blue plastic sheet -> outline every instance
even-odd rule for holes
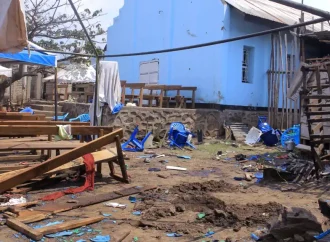
[[[111,239],[110,235],[101,236],[103,235],[97,235],[96,237],[89,239],[93,242],[109,242]]]
[[[0,59],[6,59],[15,61],[19,61],[38,65],[48,66],[55,67],[57,66],[57,62],[56,57],[55,55],[50,55],[36,51],[31,50],[30,53],[26,50],[16,53],[0,53]]]
[[[206,237],[210,237],[214,235],[216,233],[212,231],[208,231],[204,236]]]
[[[63,231],[61,232],[60,232],[52,234],[45,235],[45,237],[50,238],[54,238],[66,236],[70,236],[74,233],[71,231]]]
[[[181,237],[182,235],[183,234],[173,233],[167,233],[166,236],[169,237]]]
[[[141,215],[141,211],[136,211],[132,212],[133,215],[140,216]]]

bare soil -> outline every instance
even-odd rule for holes
[[[132,203],[125,197],[112,201],[128,205],[126,209],[113,208],[100,204],[73,210],[56,215],[52,219],[34,224],[44,224],[49,221],[63,220],[67,221],[101,214],[111,214],[102,222],[88,226],[91,231],[85,230],[84,234],[80,236],[76,234],[66,237],[55,239],[45,239],[45,241],[76,241],[80,239],[88,240],[98,235],[108,235],[112,237],[111,241],[116,241],[126,233],[131,232],[123,242],[132,242],[135,236],[140,241],[210,241],[215,240],[250,241],[250,234],[260,228],[267,227],[283,208],[300,207],[310,211],[323,225],[324,229],[328,228],[329,221],[319,212],[317,198],[329,196],[329,185],[325,182],[312,182],[301,184],[291,184],[285,181],[274,183],[256,183],[255,179],[250,182],[233,180],[233,178],[245,175],[239,162],[235,161],[234,156],[238,154],[251,155],[282,154],[279,150],[266,148],[262,146],[253,148],[247,146],[233,147],[229,144],[216,143],[200,145],[196,151],[159,149],[153,150],[160,154],[166,154],[166,157],[151,159],[151,163],[144,163],[144,159],[137,158],[144,153],[126,153],[130,160],[126,161],[129,174],[132,179],[132,184],[123,184],[109,178],[109,169],[104,163],[102,172],[104,177],[96,180],[94,191],[86,192],[72,196],[68,195],[59,199],[59,201],[66,201],[76,199],[83,196],[92,196],[99,193],[110,192],[133,186],[158,185],[158,189],[137,195],[137,203]],[[35,191],[28,195],[28,200],[32,201],[57,190],[65,189],[69,186],[79,186],[84,183],[84,179],[80,179],[74,184],[67,181],[59,184],[55,187],[51,186],[39,191]],[[0,241],[30,241],[21,235],[5,226],[0,226]],[[164,169],[166,165],[186,167],[188,171],[172,171]],[[169,232],[181,233],[183,237],[173,238],[165,236]],[[191,161],[177,158],[178,154],[192,156]],[[220,149],[224,154],[220,160],[213,159]],[[210,231],[216,232],[212,238],[205,238],[204,234]],[[160,168],[161,172],[149,172],[147,168]],[[141,216],[132,215],[132,211],[142,211]],[[256,161],[248,161],[244,165],[255,165]],[[198,218],[198,214],[205,214],[203,218]],[[165,164],[159,161],[168,160]]]

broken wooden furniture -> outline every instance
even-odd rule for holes
[[[152,107],[154,100],[156,103],[156,107],[162,107],[163,105],[163,99],[165,87],[165,85],[146,85],[144,89],[149,91],[149,94],[144,94],[143,96],[143,100],[147,100],[148,102],[148,106],[151,107]],[[154,92],[158,92],[156,91],[160,92],[155,94]]]
[[[63,165],[86,154],[93,152],[100,149],[105,146],[113,142],[116,142],[118,161],[123,177],[119,177],[114,173],[114,169],[113,162],[110,162],[109,165],[112,177],[119,180],[127,182],[129,181],[127,173],[123,155],[119,139],[123,137],[123,130],[119,129],[103,136],[99,138],[67,152],[52,158],[42,163],[35,166],[19,172],[16,174],[9,177],[0,177],[0,194],[16,186],[32,179],[36,177],[41,176],[45,173]]]
[[[315,63],[310,65],[304,64],[302,68],[303,75],[302,76],[302,98],[304,113],[306,117],[311,150],[314,160],[315,170],[317,178],[319,177],[319,170],[323,170],[325,162],[330,162],[330,156],[325,149],[330,142],[330,134],[328,130],[330,119],[330,68],[330,62],[325,62],[323,63]]]
[[[181,99],[181,96],[177,96],[177,95],[173,97],[168,95],[168,92],[172,91],[176,91],[176,93],[183,87],[180,85],[166,85],[164,89],[163,106],[164,107],[169,108],[170,106],[170,102],[173,101],[175,102],[175,107],[179,106],[178,103]]]
[[[94,217],[81,219],[65,222],[58,224],[35,229],[25,224],[14,218],[10,218],[6,220],[6,224],[11,228],[19,232],[36,241],[38,241],[42,239],[44,235],[56,233],[62,231],[68,230],[84,226],[98,222],[102,221],[105,218],[102,216],[98,216]]]
[[[225,140],[231,140],[233,139],[239,142],[244,142],[249,131],[249,128],[247,124],[241,123],[234,123],[224,122],[224,124],[223,126],[225,130]]]
[[[184,86],[179,89],[178,89],[177,93],[177,97],[180,97],[180,100],[177,100],[178,106],[177,104],[177,108],[186,108],[186,105],[187,101],[191,102],[191,108],[195,109],[195,95],[197,88],[198,87],[190,87]],[[184,95],[182,95],[181,91],[191,91],[192,93],[191,97],[188,97]]]
[[[0,121],[5,120],[44,120],[46,119],[46,115],[42,114],[35,114],[27,113],[9,112],[0,112]]]
[[[125,99],[126,85],[127,81],[126,80],[122,80],[120,81],[121,83],[121,103],[124,104],[125,104]]]
[[[125,95],[125,99],[132,103],[137,100],[139,108],[140,107],[142,107],[143,101],[143,92],[145,85],[145,83],[126,83],[126,88],[132,89],[131,90],[131,94],[127,94]],[[138,92],[138,94],[135,94],[135,90],[139,91]]]
[[[88,122],[78,122],[60,121],[38,121],[40,120],[30,121],[12,120],[0,120],[0,125],[39,125],[63,125],[86,126],[90,126],[90,123]]]

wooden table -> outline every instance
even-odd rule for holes
[[[138,106],[141,107],[142,107],[143,101],[143,91],[146,84],[144,83],[126,83],[126,88],[132,89],[131,90],[131,94],[129,95],[125,95],[125,99],[129,99],[130,102],[132,102],[136,99],[138,99]],[[139,91],[139,94],[137,95],[135,95],[134,91],[137,90]]]
[[[152,107],[152,103],[154,99],[156,102],[156,106],[161,107],[162,107],[163,103],[163,100],[165,88],[167,86],[163,85],[146,85],[145,88],[146,90],[150,90],[150,91],[149,95],[143,95],[143,99],[146,100],[148,100],[148,106],[151,107]],[[158,90],[160,91],[160,93],[159,95],[155,95],[154,96],[153,91],[155,91]]]
[[[34,114],[28,113],[10,112],[0,112],[0,120],[44,120],[46,119],[46,115],[44,114]]]

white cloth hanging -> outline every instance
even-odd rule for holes
[[[97,125],[101,125],[101,121],[102,109],[104,103],[108,103],[107,104],[112,111],[116,104],[120,103],[121,95],[121,88],[119,72],[118,66],[118,62],[110,61],[100,61],[99,65],[98,78],[98,88],[97,86],[98,94],[98,98],[93,98],[93,102],[90,108],[91,125],[95,125],[94,122],[94,101],[98,102],[97,103],[97,108],[96,112],[97,120],[98,121]]]

